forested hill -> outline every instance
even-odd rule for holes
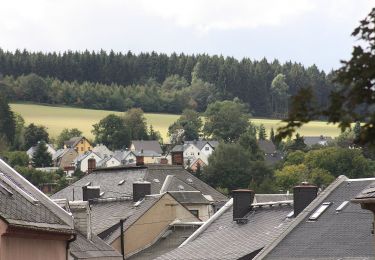
[[[168,79],[171,87],[164,88],[164,92],[179,91],[185,87],[190,87],[189,95],[193,95],[192,79],[199,79],[210,84],[209,91],[215,94],[208,97],[202,97],[196,94],[194,99],[188,101],[189,106],[197,106],[197,110],[204,110],[207,104],[216,99],[232,99],[236,96],[249,105],[250,109],[255,116],[263,116],[272,117],[277,112],[285,112],[285,106],[281,101],[274,103],[281,98],[286,98],[296,93],[299,88],[308,86],[314,89],[320,103],[324,104],[332,87],[330,76],[319,70],[315,65],[307,68],[298,63],[289,62],[281,64],[276,60],[270,62],[265,59],[255,61],[247,58],[238,60],[231,57],[200,55],[170,54],[144,53],[136,55],[129,52],[125,54],[104,51],[96,52],[79,52],[47,53],[22,51],[8,52],[0,49],[0,73],[5,76],[17,77],[23,75],[34,73],[44,78],[51,78],[46,83],[51,83],[51,79],[57,79],[63,86],[63,81],[74,82],[76,87],[84,82],[101,83],[92,89],[99,91],[98,86],[102,88],[109,88],[115,84],[117,88],[133,88],[137,85],[144,87],[151,86],[156,88],[150,98],[158,91],[163,94],[162,84]],[[153,112],[172,112],[173,108],[163,110],[163,104],[159,104],[158,108],[147,108],[143,110]],[[123,92],[121,98],[127,99],[127,104],[143,107]],[[94,106],[95,100],[91,99],[90,103],[81,105],[85,107],[104,108],[99,104]],[[279,77],[278,82],[279,89],[271,84],[280,73],[286,77]],[[117,104],[109,108],[119,110],[128,105]],[[187,84],[178,85],[182,77],[186,80]],[[65,101],[48,101],[45,103],[64,103]],[[181,77],[174,77],[176,84],[171,78],[174,74]],[[23,100],[26,96],[12,98]],[[78,93],[68,93],[73,96]],[[13,84],[18,84],[13,79]],[[280,89],[285,92],[280,94]],[[157,102],[163,102],[162,98]],[[276,99],[274,95],[279,95]]]

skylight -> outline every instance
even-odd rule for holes
[[[294,215],[294,211],[291,211],[287,216],[287,218],[292,218]]]
[[[125,180],[124,179],[122,180],[117,184],[120,185],[121,185],[125,183]]]
[[[337,213],[341,212],[347,205],[349,202],[350,201],[345,201],[343,202],[342,202],[338,208],[336,210]]]
[[[310,220],[314,221],[318,219],[322,214],[332,203],[330,202],[325,202],[310,216],[309,220]]]
[[[105,192],[100,192],[100,197],[102,197],[103,196]]]

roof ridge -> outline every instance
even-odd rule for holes
[[[287,228],[268,246],[264,248],[255,256],[254,260],[261,259],[262,259],[268,255],[286,236],[298,226],[301,222],[310,212],[330,195],[332,191],[334,191],[339,185],[345,181],[349,180],[348,179],[345,175],[341,175],[323,191],[300,213],[298,215],[291,223],[288,228]]]

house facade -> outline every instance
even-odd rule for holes
[[[84,137],[74,137],[69,140],[64,142],[64,148],[72,148],[76,150],[79,155],[85,154],[87,152],[92,150],[92,144]]]
[[[91,151],[89,151],[79,156],[74,160],[74,164],[77,166],[75,167],[81,170],[79,171],[86,172],[88,171],[88,163],[89,159],[94,159],[96,163],[96,164],[103,159],[98,155],[95,153]]]

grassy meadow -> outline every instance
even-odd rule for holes
[[[25,120],[27,124],[32,123],[46,126],[51,137],[56,137],[65,128],[79,128],[87,138],[94,138],[91,132],[93,123],[94,124],[109,114],[113,113],[119,115],[123,112],[119,112],[100,110],[86,109],[67,107],[58,107],[30,104],[11,104],[11,109],[15,112],[20,114]],[[167,141],[167,133],[169,125],[176,121],[179,115],[149,113],[145,113],[148,125],[153,125],[154,129],[160,131],[164,140]],[[325,135],[335,137],[340,133],[339,129],[333,125],[329,125],[324,122],[314,121],[305,126],[298,131],[303,135],[308,136]],[[272,126],[275,130],[280,124],[279,120],[253,118],[252,122],[257,125],[263,124],[266,128],[268,133]]]

